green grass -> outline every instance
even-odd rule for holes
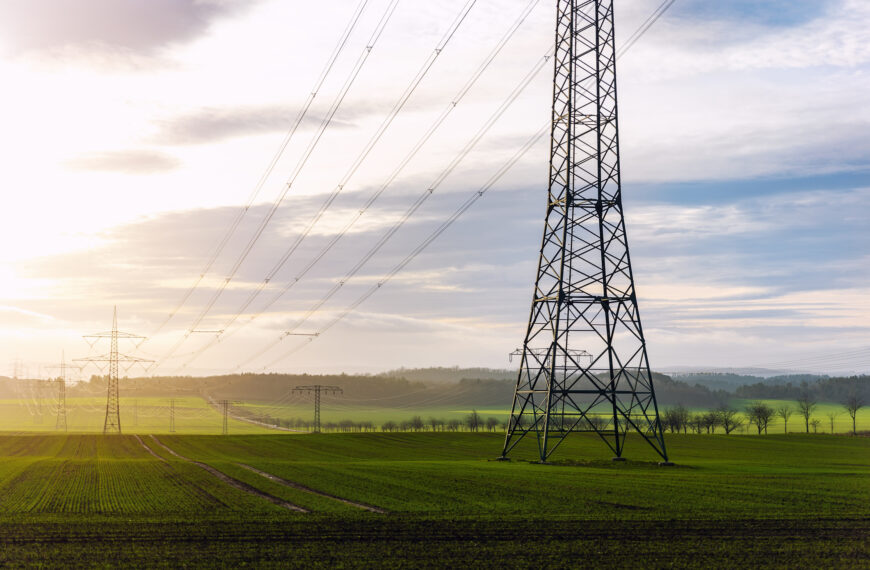
[[[261,491],[311,510],[308,514],[288,511],[224,483],[198,466],[170,455],[147,436],[142,438],[163,460],[150,455],[133,436],[61,435],[0,435],[0,565],[212,565],[381,566],[474,565],[483,566],[576,565],[581,551],[584,564],[668,566],[793,566],[858,567],[870,565],[870,438],[822,435],[776,435],[755,437],[668,435],[667,442],[675,467],[658,467],[656,454],[638,437],[627,438],[626,462],[614,463],[603,443],[588,433],[569,438],[548,466],[535,463],[534,441],[518,447],[510,462],[491,461],[501,450],[501,436],[481,433],[381,433],[376,434],[266,435],[159,435],[159,440],[180,454],[209,465]],[[388,514],[370,513],[331,499],[284,486],[244,469],[245,464],[320,491],[386,509]]]
[[[401,422],[419,415],[426,423],[431,418],[463,421],[473,410],[465,406],[451,406],[372,408],[344,403],[338,397],[324,400],[321,419],[324,423],[351,420],[355,422],[371,422],[377,427],[388,421]],[[51,433],[56,431],[55,401],[50,399],[0,399],[0,432],[32,432]],[[151,397],[121,397],[121,423],[124,433],[169,433],[169,398]],[[200,397],[175,397],[175,433],[192,434],[220,434],[222,429],[222,416],[220,411]],[[105,397],[89,397],[85,398],[68,398],[68,432],[97,433],[102,431],[105,415]],[[236,406],[257,415],[287,420],[299,418],[309,420],[313,417],[313,404],[294,402],[278,405],[243,401]],[[827,413],[836,413],[834,433],[851,433],[851,419],[840,404],[819,403],[813,417],[819,419],[818,433],[831,433],[830,422]],[[273,429],[230,417],[228,428],[231,434],[258,434],[275,433]],[[483,419],[493,417],[503,421],[508,417],[509,408],[482,408],[476,410]],[[870,430],[870,405],[859,410],[856,423],[859,430]],[[789,419],[789,432],[798,433],[805,431],[803,418],[796,414]],[[770,434],[783,432],[782,419],[775,417],[768,430]],[[734,433],[741,436],[755,434],[754,426],[745,425]],[[776,400],[762,400],[774,408],[786,403],[796,410],[796,403]],[[742,411],[750,400],[733,400],[732,406]]]
[[[25,432],[56,432],[56,402],[51,399],[41,399],[19,400],[0,400],[0,431]],[[139,397],[135,398],[121,397],[120,402],[120,419],[124,433],[170,433],[170,399],[158,397]],[[222,414],[204,399],[197,397],[179,397],[175,399],[175,428],[177,432],[195,434],[220,434],[222,430]],[[69,432],[101,432],[104,424],[106,405],[106,397],[67,398],[67,427]],[[231,433],[253,434],[273,431],[251,423],[229,418],[227,427]]]
[[[234,460],[331,493],[384,507],[390,510],[435,515],[499,517],[505,515],[534,516],[541,508],[551,516],[578,516],[594,518],[657,518],[666,513],[668,518],[728,518],[736,516],[786,518],[870,515],[870,443],[867,439],[810,435],[746,437],[669,435],[669,451],[679,466],[673,469],[657,467],[655,454],[638,438],[629,438],[627,455],[634,460],[615,465],[603,444],[591,435],[570,438],[554,457],[554,465],[536,465],[533,445],[523,446],[511,463],[488,461],[500,452],[501,437],[494,434],[329,434],[292,438],[278,436],[214,438],[177,436],[163,439],[185,455],[216,464]],[[535,485],[546,478],[547,486]]]
[[[409,420],[414,416],[420,416],[427,424],[431,418],[463,421],[473,410],[467,406],[436,406],[422,407],[370,408],[342,403],[340,396],[324,401],[321,414],[323,423],[350,420],[357,422],[369,421],[378,426],[388,421],[399,422]],[[311,404],[292,403],[280,405],[251,402],[246,402],[240,406],[257,415],[288,420],[300,418],[310,420],[313,414]],[[813,418],[820,420],[817,433],[831,433],[830,421],[827,414],[832,413],[836,415],[834,423],[834,433],[850,433],[852,429],[851,419],[841,405],[836,403],[819,403],[813,414]],[[804,419],[797,414],[797,406],[794,401],[776,400],[760,400],[775,408],[788,403],[796,413],[789,419],[788,428],[790,433],[805,432]],[[511,409],[507,406],[503,408],[483,407],[475,410],[484,419],[491,417],[504,421],[509,415]],[[870,405],[859,410],[856,420],[858,430],[870,430]],[[752,400],[735,399],[730,402],[731,406],[741,412],[739,416],[745,421],[744,409]],[[785,425],[778,416],[773,418],[768,430],[769,433],[782,433]],[[736,434],[747,435],[757,433],[754,427],[744,423],[744,427],[737,430]],[[709,410],[700,408],[693,408],[692,412],[704,412]],[[669,406],[660,406],[663,410]],[[814,431],[811,425],[810,432]]]

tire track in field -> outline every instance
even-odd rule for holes
[[[241,481],[229,476],[215,468],[202,462],[196,461],[181,455],[162,443],[154,434],[149,435],[154,441],[158,445],[172,455],[184,461],[197,465],[225,483],[244,492],[260,497],[276,505],[284,508],[290,510],[303,513],[309,513],[309,510],[269,494]]]
[[[272,481],[285,486],[298,490],[320,496],[338,501],[348,505],[372,512],[383,514],[388,514],[387,510],[370,505],[349,500],[321,491],[306,486],[299,483],[293,482],[260,470],[248,465],[240,463],[235,463],[240,467],[244,468]]]
[[[168,463],[165,459],[157,454],[143,441],[139,435],[133,435],[133,436],[147,452],[156,458],[163,463]]]

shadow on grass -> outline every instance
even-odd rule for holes
[[[544,467],[571,467],[588,468],[621,470],[672,470],[676,469],[687,470],[695,470],[699,467],[677,463],[663,467],[658,461],[639,461],[629,460],[615,461],[608,459],[590,459],[586,460],[566,459],[561,459],[553,460],[543,463],[539,461],[524,459],[511,459],[512,462],[517,463],[537,465]],[[488,461],[499,461],[497,459]]]

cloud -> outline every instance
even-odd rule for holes
[[[125,150],[121,151],[94,152],[81,155],[67,161],[65,165],[74,170],[80,170],[110,172],[129,174],[150,174],[168,171],[176,168],[181,164],[178,159],[170,155],[160,152],[145,150]]]
[[[23,317],[29,319],[36,319],[44,321],[54,320],[52,316],[28,310],[13,306],[5,305],[0,305],[0,313],[5,313],[4,324],[9,325],[13,323],[9,322],[16,317]]]
[[[297,108],[280,105],[266,105],[268,106],[249,107],[208,108],[195,112],[157,121],[158,132],[153,138],[154,142],[175,145],[183,145],[211,143],[242,136],[286,131],[294,124],[299,112]],[[347,121],[348,112],[343,110],[341,119],[333,118],[329,128],[350,128],[354,125]],[[309,113],[301,124],[301,128],[309,128],[320,124],[325,117]]]
[[[865,134],[870,126],[870,117],[863,99],[870,88],[870,3],[859,1],[828,2],[815,8],[802,1],[787,9],[781,2],[740,2],[690,2],[666,16],[620,64],[620,114],[624,175],[633,179],[678,181],[738,179],[764,175],[791,176],[848,171],[867,167],[870,148]]]
[[[189,41],[204,33],[214,20],[241,8],[251,2],[208,0],[86,0],[64,1],[37,0],[4,0],[0,5],[0,33],[13,53],[44,52],[73,47],[86,47],[101,50],[124,50],[137,53],[149,53],[169,45]]]

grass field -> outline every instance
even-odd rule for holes
[[[535,464],[533,444],[519,448],[511,462],[490,461],[500,452],[501,436],[478,433],[361,434],[193,436],[0,435],[0,563],[16,565],[70,563],[78,565],[316,565],[395,566],[460,565],[495,566],[629,564],[684,567],[702,565],[870,567],[870,438],[806,435],[747,437],[670,435],[667,441],[676,467],[658,467],[653,452],[640,439],[629,437],[625,463],[612,462],[604,444],[585,433],[569,439],[548,466]]]
[[[329,400],[324,400],[321,416],[323,422],[337,422],[348,419],[357,422],[373,422],[376,426],[388,421],[399,422],[409,420],[413,416],[420,416],[426,423],[431,418],[446,420],[464,420],[472,411],[471,407],[464,406],[398,407],[369,407],[350,405],[341,402],[340,396]],[[312,414],[311,403],[273,404],[246,402],[238,406],[258,415],[263,415],[281,419],[310,418]],[[834,422],[834,433],[849,433],[852,429],[851,419],[841,405],[833,403],[819,403],[812,416],[821,422],[817,427],[817,433],[831,433],[831,425],[828,414],[833,412],[836,416]],[[797,407],[794,401],[770,400],[761,400],[776,409],[786,403],[795,410],[795,414],[789,419],[788,428],[790,433],[805,432],[803,418],[797,414]],[[498,408],[486,407],[475,409],[482,418],[493,417],[503,422],[509,417],[510,407]],[[857,426],[859,430],[870,430],[870,405],[859,410],[857,417]],[[783,433],[784,425],[780,417],[775,417],[769,426],[768,433]],[[741,412],[752,400],[735,399],[729,404]],[[745,426],[734,434],[753,434],[756,430],[751,426]],[[697,412],[708,411],[700,408],[691,410]]]
[[[388,421],[400,423],[418,415],[427,423],[432,418],[443,420],[464,420],[473,411],[468,406],[391,407],[369,407],[344,403],[339,397],[329,398],[324,397],[321,420],[325,423],[347,420],[358,422],[370,422],[377,427]],[[56,402],[49,398],[0,400],[0,432],[56,432]],[[121,397],[121,423],[124,432],[137,434],[170,433],[170,397]],[[268,417],[286,420],[300,418],[310,421],[313,416],[313,404],[306,400],[280,403],[239,402],[234,405],[228,427],[230,434],[254,434],[275,433],[268,427],[233,418],[232,413],[247,412],[256,417]],[[220,434],[222,430],[222,417],[218,408],[201,397],[176,397],[175,402],[175,429],[177,433],[196,434]],[[105,414],[105,397],[77,397],[67,399],[67,423],[69,432],[102,432]],[[852,429],[851,419],[840,405],[831,403],[819,403],[813,417],[819,419],[818,433],[831,433],[831,425],[827,414],[835,412],[834,433],[847,434]],[[476,410],[484,420],[490,416],[504,422],[509,414],[509,408],[482,407]],[[870,430],[870,405],[859,410],[856,423],[859,430]],[[804,432],[803,418],[795,413],[789,420],[789,433]],[[769,433],[782,433],[784,426],[780,418],[775,417],[769,428]],[[786,403],[796,409],[794,402],[762,400],[774,408]],[[734,434],[755,434],[754,427],[745,425]],[[731,405],[741,411],[750,400],[733,400]]]
[[[0,400],[0,431],[31,432],[54,432],[56,424],[56,401],[52,399]],[[122,432],[128,433],[168,433],[170,428],[170,398],[148,397],[129,398],[121,397],[120,402]],[[222,429],[222,416],[219,410],[200,397],[175,397],[175,428],[177,432],[195,434],[220,434]],[[70,432],[102,432],[105,417],[106,401],[105,396],[67,398],[67,427]],[[230,418],[228,428],[230,432],[243,434],[266,433],[273,431],[254,424]]]

